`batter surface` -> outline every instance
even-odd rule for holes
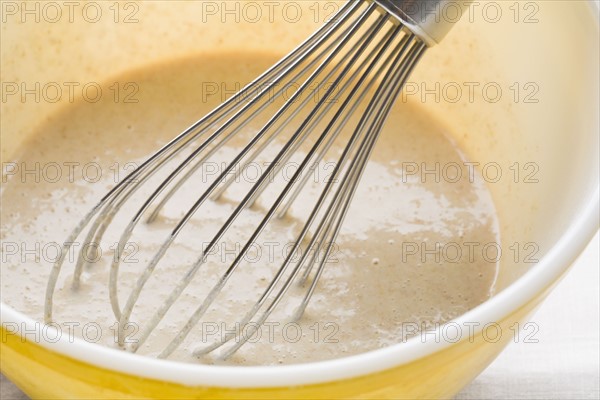
[[[498,243],[496,219],[492,199],[477,171],[467,168],[466,160],[450,139],[451,135],[418,104],[396,104],[373,153],[332,254],[304,316],[298,322],[288,319],[306,288],[294,286],[289,298],[270,316],[266,325],[227,362],[245,365],[309,362],[354,354],[394,344],[458,316],[489,298],[497,272],[497,260],[481,248]],[[42,124],[35,135],[10,161],[4,162],[1,198],[2,280],[2,301],[42,322],[45,286],[60,245],[90,208],[142,160],[215,106],[274,62],[273,56],[216,55],[168,63],[133,72],[116,78],[122,91],[119,98],[106,94],[96,103],[81,101],[70,104]],[[233,331],[238,338],[246,333],[236,323],[256,299],[296,233],[305,210],[296,203],[278,229],[265,233],[260,244],[202,320],[170,358],[188,362],[221,363],[213,355],[197,358],[191,353]],[[118,228],[101,243],[102,257],[84,271],[80,288],[72,289],[73,263],[67,263],[59,278],[54,303],[54,320],[65,335],[72,333],[89,341],[115,347],[115,319],[108,299],[107,276],[118,235]],[[203,238],[196,242],[178,242],[149,280],[133,312],[128,338],[132,340],[198,255],[200,242],[208,242],[207,234],[220,226],[231,207],[226,198],[207,204],[208,212],[190,222],[190,237]],[[223,241],[210,263],[199,273],[138,353],[156,356],[182,326],[227,264],[235,259],[236,241]],[[122,305],[140,273],[164,238],[161,225],[180,217],[183,209],[176,199],[164,209],[154,227],[140,227],[126,249],[119,277],[119,298]],[[237,230],[251,230],[261,219],[251,209]],[[238,150],[225,148],[217,161],[229,158]],[[455,171],[445,167],[460,166],[462,178],[457,180]],[[308,190],[318,188],[322,181],[315,179]],[[195,198],[193,191],[181,197]]]

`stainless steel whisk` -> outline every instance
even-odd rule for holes
[[[394,102],[411,72],[428,47],[440,41],[453,25],[439,16],[448,0],[351,0],[328,22],[301,45],[234,96],[194,124],[150,157],[125,179],[108,192],[82,220],[65,243],[61,256],[54,265],[47,286],[45,305],[45,321],[51,323],[53,316],[53,300],[58,278],[70,247],[82,234],[88,246],[79,253],[74,267],[73,286],[77,288],[90,254],[96,249],[116,215],[143,193],[135,212],[121,234],[109,275],[109,295],[113,312],[119,324],[118,343],[125,346],[125,330],[145,284],[181,232],[206,202],[218,200],[250,164],[278,142],[282,142],[268,167],[233,206],[233,210],[182,278],[172,280],[175,284],[169,295],[143,326],[137,345],[129,349],[134,352],[147,340],[207,260],[208,255],[241,215],[271,186],[272,179],[293,156],[304,155],[290,180],[272,195],[260,222],[232,263],[223,266],[223,273],[189,316],[186,323],[158,357],[168,357],[197,325],[238,267],[256,239],[275,216],[284,217],[305,190],[311,174],[339,140],[343,142],[330,178],[322,184],[293,243],[292,250],[279,267],[255,303],[239,321],[242,326],[252,323],[254,329],[264,323],[295,281],[305,283],[313,275],[292,318],[301,317],[314,292],[377,138]],[[121,255],[136,226],[146,215],[148,223],[154,222],[167,204],[187,187],[195,188],[203,166],[231,140],[238,137],[255,121],[261,121],[258,130],[252,133],[241,149],[198,196],[180,219],[176,220],[167,237],[138,278],[124,306],[118,301],[118,278]],[[219,341],[196,351],[197,355],[206,354],[230,342],[234,335],[228,334]],[[221,356],[227,358],[243,345],[251,334],[229,346]],[[291,255],[307,243],[306,248],[316,251],[305,251],[296,261]],[[287,98],[290,88],[297,89]],[[301,152],[302,146],[308,147],[305,154]]]

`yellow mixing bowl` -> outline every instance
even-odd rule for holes
[[[470,160],[504,173],[505,179],[487,182],[499,214],[502,249],[509,254],[501,258],[495,294],[490,300],[445,325],[409,341],[372,352],[324,362],[274,367],[233,367],[194,365],[147,358],[64,337],[54,340],[53,331],[2,303],[1,370],[32,398],[450,398],[482,371],[513,338],[515,322],[524,322],[566,271],[598,229],[599,207],[599,40],[597,3],[580,1],[476,2],[444,42],[429,52],[406,87],[405,97],[424,101],[429,111],[446,124]],[[27,85],[74,82],[104,82],[125,71],[169,59],[222,51],[264,52],[281,55],[318,27],[337,6],[334,2],[137,1],[119,2],[2,2],[1,70],[2,76],[2,160],[8,160],[34,127],[69,101],[68,95],[59,101],[24,101],[18,90]],[[524,255],[507,249],[521,249]],[[457,87],[463,91],[457,100]]]

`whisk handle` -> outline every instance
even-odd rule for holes
[[[433,46],[441,41],[468,8],[472,0],[373,0],[378,4],[403,22],[405,26],[418,36],[429,46]]]

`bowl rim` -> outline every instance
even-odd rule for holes
[[[536,297],[560,278],[577,258],[597,232],[600,224],[600,184],[582,200],[582,206],[574,220],[545,256],[532,268],[513,283],[485,302],[456,318],[438,327],[429,335],[414,337],[404,342],[359,354],[330,360],[299,364],[270,366],[216,366],[155,359],[94,344],[78,338],[68,339],[62,335],[58,341],[52,342],[40,339],[36,344],[70,358],[112,371],[182,385],[233,388],[256,388],[310,385],[353,378],[386,370],[420,359],[449,347],[456,343],[437,339],[448,324],[454,324],[461,338],[480,332],[486,324],[495,324]],[[18,323],[20,331],[37,332],[39,338],[60,333],[51,326],[46,327],[46,335],[41,334],[44,325],[0,302],[0,320],[4,329],[6,323]],[[600,0],[589,0],[588,4],[595,13],[595,20],[599,22]]]
[[[590,196],[576,219],[556,244],[533,268],[512,284],[489,300],[432,331],[431,335],[413,337],[405,342],[359,354],[330,360],[301,364],[270,366],[214,366],[155,359],[94,344],[78,338],[70,339],[63,337],[53,343],[43,340],[35,343],[65,356],[112,371],[189,386],[241,388],[281,387],[295,385],[307,385],[347,379],[378,372],[405,364],[435,353],[454,344],[453,342],[435,339],[450,322],[460,330],[461,338],[480,331],[487,324],[494,324],[528,302],[555,282],[572,264],[596,233],[600,216],[599,187]],[[0,319],[3,325],[8,321],[18,323],[22,331],[39,333],[37,337],[55,337],[51,325],[43,336],[42,324],[15,310],[4,303],[0,303]],[[478,327],[471,332],[473,324]]]

